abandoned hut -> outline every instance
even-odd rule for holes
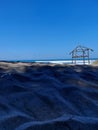
[[[88,48],[80,45],[78,46],[72,51],[70,53],[72,56],[72,63],[75,64],[76,64],[78,59],[82,59],[84,65],[87,61],[88,64],[90,64],[90,51],[94,51],[92,50],[94,49]]]

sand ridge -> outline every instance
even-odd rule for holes
[[[16,63],[8,62],[0,62],[0,129],[3,130],[47,130],[75,130],[98,130],[98,66],[80,65],[68,65],[50,64],[32,63],[28,63],[14,62]]]

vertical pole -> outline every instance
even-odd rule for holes
[[[85,64],[85,55],[84,54],[85,52],[83,50],[83,64]]]
[[[73,63],[73,56],[72,58],[72,65]]]
[[[88,52],[88,64],[90,64],[89,53],[89,49]]]
[[[75,52],[75,65],[76,63],[76,50]]]
[[[75,58],[75,65],[76,63],[76,56]]]
[[[73,59],[74,61],[73,57],[74,59],[73,53],[72,51],[72,65],[73,63]]]

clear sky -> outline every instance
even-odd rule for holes
[[[57,59],[64,58],[70,58],[69,52],[75,48],[78,44],[92,48],[95,52],[91,53],[91,57],[97,57],[98,59],[98,0],[0,0],[0,59],[3,60],[24,59],[49,59],[54,58],[52,59],[59,58]]]

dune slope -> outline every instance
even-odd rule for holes
[[[0,65],[0,130],[97,130],[98,128],[98,66],[85,66],[77,65],[79,66],[65,65],[48,64],[28,63],[17,63],[19,62],[13,63],[1,62]]]

